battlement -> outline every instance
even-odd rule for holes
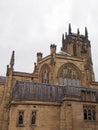
[[[62,45],[61,50],[66,52],[74,56],[83,57],[87,56],[88,52],[89,54],[90,49],[89,48],[91,47],[90,42],[88,38],[88,32],[86,26],[85,29],[85,34],[83,35],[82,33],[81,35],[79,29],[77,29],[77,33],[73,33],[71,30],[71,26],[69,23],[68,33],[68,35],[66,31],[65,36],[63,33],[62,38]]]

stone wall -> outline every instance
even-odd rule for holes
[[[4,83],[0,83],[0,130],[2,130],[3,119],[4,111],[3,101],[4,95],[4,91],[5,87]]]
[[[12,129],[17,130],[60,130],[60,117],[59,119],[60,115],[60,109],[59,104],[51,102],[50,103],[40,102],[36,102],[30,101],[32,102],[28,101],[29,102],[22,101],[22,102],[17,101],[11,104],[10,115],[9,126],[9,130],[14,130]],[[24,110],[24,122],[23,126],[19,126],[17,122],[18,118],[18,112],[22,110],[23,112]],[[36,123],[35,125],[31,125],[31,115],[32,111],[36,111]]]

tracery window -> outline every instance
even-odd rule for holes
[[[36,111],[32,111],[31,124],[34,125],[36,124]]]
[[[43,83],[49,83],[49,66],[46,64],[44,64],[41,69],[41,74],[40,75],[42,84]]]
[[[96,113],[95,106],[85,105],[84,107],[83,105],[84,118],[84,120],[96,120]]]
[[[78,68],[74,65],[70,63],[66,63],[68,64],[65,64],[60,68],[58,76],[59,78],[59,84],[62,85],[69,85],[80,86],[80,72]]]
[[[24,111],[19,111],[18,116],[18,125],[23,125],[24,121]]]

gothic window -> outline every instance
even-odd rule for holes
[[[18,116],[18,125],[23,125],[24,121],[24,111],[19,111]]]
[[[87,120],[87,111],[88,110],[84,109],[84,120]]]
[[[63,85],[63,78],[61,76],[59,79],[59,84],[62,85]]]
[[[69,85],[80,86],[80,72],[78,68],[74,65],[72,63],[68,63],[66,64],[65,64],[62,66],[61,67],[59,70],[58,74],[59,80],[59,84],[62,85]]]
[[[96,92],[92,92],[92,101],[94,101],[95,103],[96,99]]]
[[[73,55],[76,56],[77,56],[77,52],[76,45],[75,43],[73,46]]]
[[[84,120],[96,120],[96,115],[95,106],[85,105],[84,107],[83,105],[84,118]]]
[[[96,120],[96,114],[95,110],[92,110],[92,116],[93,120]]]
[[[89,47],[85,44],[83,44],[82,47],[82,53],[87,53],[87,48]]]
[[[46,64],[44,64],[41,69],[41,73],[40,71],[41,74],[40,75],[42,84],[43,83],[49,83],[49,66]]]
[[[88,113],[88,120],[91,120],[92,118],[92,112],[89,108]]]
[[[31,124],[34,125],[36,124],[36,111],[33,111],[32,114],[31,120]]]

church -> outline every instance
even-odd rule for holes
[[[88,38],[88,32],[86,26],[84,31],[84,35],[80,34],[79,28],[77,29],[77,33],[73,33],[69,23],[68,31],[62,35],[62,40],[61,51],[57,53],[57,47],[54,43],[50,45],[50,54],[45,57],[44,58],[42,52],[38,52],[36,56],[38,60],[34,64],[34,69],[33,73],[19,72],[14,70],[15,51],[13,51],[11,56],[10,63],[7,67],[6,73],[6,77],[0,75],[0,130],[98,130],[98,82],[95,81],[91,51],[91,44]]]

